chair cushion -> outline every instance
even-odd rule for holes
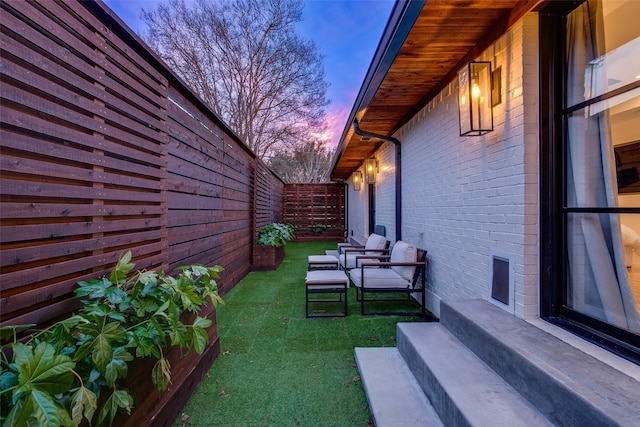
[[[345,273],[343,271],[335,270],[314,270],[312,271],[308,271],[306,275],[305,282],[307,285],[330,284],[348,284],[349,280]]]
[[[308,263],[311,264],[325,264],[336,263],[337,265],[337,257],[329,255],[309,255],[308,258]]]
[[[346,254],[341,254],[338,259],[339,259],[339,263],[342,269],[346,270],[350,270],[361,266],[362,263],[376,263],[381,262],[377,259],[369,259],[365,258],[358,260],[357,257],[361,257],[366,256],[361,252],[350,252]],[[382,255],[379,253],[374,253],[374,255]]]
[[[356,256],[360,255],[364,255],[360,252],[348,252],[345,254],[340,254],[338,260],[339,258],[339,263],[342,269],[347,270],[352,269],[356,267]]]
[[[391,253],[390,262],[416,262],[417,256],[417,249],[414,244],[401,241],[397,241],[394,246]],[[415,270],[415,266],[393,266],[390,268],[406,280],[412,281]]]
[[[386,245],[387,241],[385,237],[379,235],[374,233],[372,233],[367,239],[365,247],[365,252],[368,255],[380,255],[380,253],[373,251],[366,252],[368,250],[377,250],[384,249]]]
[[[394,288],[405,289],[410,288],[411,282],[397,274],[394,269],[378,268],[361,268],[351,270],[350,277],[353,284],[357,287],[362,287],[363,282],[362,273],[364,269],[364,286],[367,288]]]
[[[376,250],[385,249],[387,242],[386,238],[376,234],[372,233],[368,238],[364,248],[364,252],[346,248],[346,253],[341,253],[338,258],[339,259],[339,263],[342,269],[349,270],[360,266],[356,264],[356,256],[371,255],[377,256],[383,254]],[[360,262],[377,262],[374,260],[369,260],[365,259]]]

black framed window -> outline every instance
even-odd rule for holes
[[[541,203],[541,237],[548,242],[541,247],[542,316],[562,320],[586,331],[591,336],[614,343],[625,352],[640,350],[640,26],[630,21],[630,17],[640,16],[640,3],[633,0],[589,0],[580,2],[557,2],[541,12],[541,104],[542,108],[541,191],[549,197]]]

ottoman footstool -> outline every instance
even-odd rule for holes
[[[313,270],[307,272],[305,281],[306,293],[306,317],[343,317],[347,315],[347,289],[349,280],[344,271],[338,270]],[[314,313],[310,314],[310,303],[323,303],[332,302],[339,303],[343,302],[343,294],[344,296],[344,309],[342,313]],[[336,295],[336,297],[329,299],[311,298],[313,294]]]
[[[308,270],[329,269],[338,269],[338,258],[330,255],[309,255],[308,258]]]

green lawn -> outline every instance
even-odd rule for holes
[[[395,346],[396,322],[401,321],[420,321],[415,317],[361,316],[354,289],[349,290],[349,315],[344,318],[305,318],[305,298],[304,279],[308,254],[324,254],[325,249],[336,248],[334,243],[289,243],[286,248],[286,256],[278,271],[249,273],[225,298],[225,304],[219,307],[217,314],[218,333],[221,338],[221,353],[187,404],[174,426],[364,426],[371,424],[371,417],[353,354],[354,347],[368,347]]]

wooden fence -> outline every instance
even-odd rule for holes
[[[290,185],[283,185],[281,181],[268,178],[273,175],[264,163],[258,162],[256,174],[261,178],[256,180],[256,187],[254,204],[255,208],[254,221],[254,230],[259,230],[266,225],[275,222],[283,222],[283,197],[284,189]]]
[[[131,249],[137,269],[161,268],[169,272],[181,265],[196,263],[225,266],[219,287],[223,295],[250,271],[256,226],[265,222],[282,221],[282,195],[284,186],[224,124],[101,2],[3,0],[0,4],[2,24],[0,36],[0,74],[2,113],[0,119],[0,326],[34,323],[41,326],[78,308],[72,293],[76,282],[108,274],[121,254]],[[201,358],[191,354],[179,362],[176,355],[171,355],[174,378],[172,386],[163,395],[140,388],[138,410],[125,424],[170,425],[191,392],[220,350],[215,325],[210,332],[210,343]],[[206,313],[215,322],[215,312],[209,307]]]
[[[345,201],[344,184],[330,183],[328,184],[286,184],[284,191],[284,221],[294,224],[297,228],[295,241],[340,241],[344,240],[345,224]]]

